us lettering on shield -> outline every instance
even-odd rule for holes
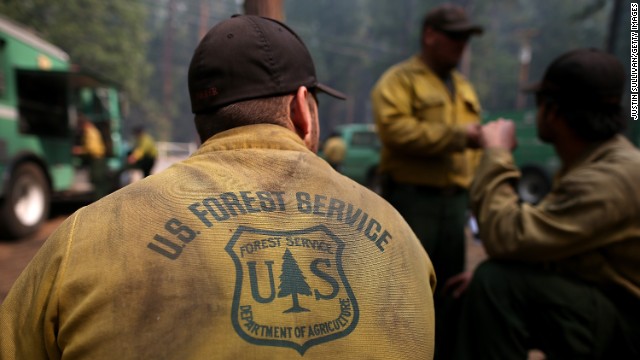
[[[236,268],[235,290],[232,308],[232,323],[238,335],[248,342],[259,345],[290,347],[302,354],[310,347],[346,336],[356,327],[359,315],[357,302],[343,270],[342,255],[346,244],[323,225],[295,231],[278,231],[239,227],[227,245],[226,250],[233,260]]]

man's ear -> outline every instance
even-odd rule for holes
[[[313,121],[314,121],[309,108],[309,103],[307,99],[309,92],[307,88],[303,86],[299,87],[290,104],[290,112],[291,120],[295,129],[295,131],[302,140],[308,145],[312,143],[312,133]]]
[[[436,31],[431,27],[427,27],[422,33],[422,45],[425,46],[431,46],[434,44]]]

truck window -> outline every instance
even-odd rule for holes
[[[74,99],[74,103],[78,110],[90,119],[102,135],[102,138],[106,148],[106,156],[114,156],[113,141],[111,136],[112,132],[111,125],[111,115],[109,107],[109,93],[107,88],[99,88],[83,87],[77,89]],[[79,77],[73,81],[79,82],[81,78]]]
[[[363,147],[376,148],[380,146],[378,137],[376,133],[372,131],[358,131],[353,133],[351,143],[352,146],[357,147]]]
[[[53,72],[18,70],[16,75],[19,118],[19,126],[21,133],[59,137],[64,137],[69,135],[67,80],[65,75]]]

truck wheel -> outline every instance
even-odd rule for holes
[[[517,192],[521,200],[532,204],[536,204],[550,191],[551,185],[550,177],[547,174],[542,168],[535,166],[526,166],[522,168],[521,173],[522,174],[517,186]]]
[[[13,238],[17,238],[25,236],[35,232],[47,219],[49,215],[50,205],[50,192],[47,180],[41,169],[36,165],[32,163],[27,163],[18,166],[13,172],[9,182],[9,185],[1,206],[2,217],[0,221],[2,228],[9,237]]]

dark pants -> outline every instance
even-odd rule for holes
[[[156,159],[155,157],[150,157],[147,156],[143,157],[134,164],[133,167],[142,170],[144,178],[150,175],[153,167],[155,163]]]
[[[459,336],[455,347],[456,355],[453,359],[526,359],[529,349],[541,349],[549,360],[558,359],[640,359],[637,348],[640,344],[640,318],[638,308],[640,300],[624,292],[604,292],[590,284],[530,265],[491,261],[486,261],[477,268],[472,281],[464,296],[464,302],[460,317]]]
[[[457,330],[455,321],[449,320],[457,318],[459,309],[459,302],[441,290],[444,285],[449,278],[464,271],[465,267],[465,236],[464,229],[467,218],[468,202],[468,193],[461,189],[455,189],[445,190],[425,187],[407,186],[399,184],[386,184],[384,192],[385,198],[398,210],[408,223],[421,242],[432,261],[437,278],[437,287],[434,299],[436,322],[436,359],[450,359],[448,350],[452,348]]]
[[[107,163],[105,158],[89,158],[89,172],[90,180],[94,187],[94,191],[97,198],[105,197],[110,191],[109,187],[109,183],[107,175]]]

